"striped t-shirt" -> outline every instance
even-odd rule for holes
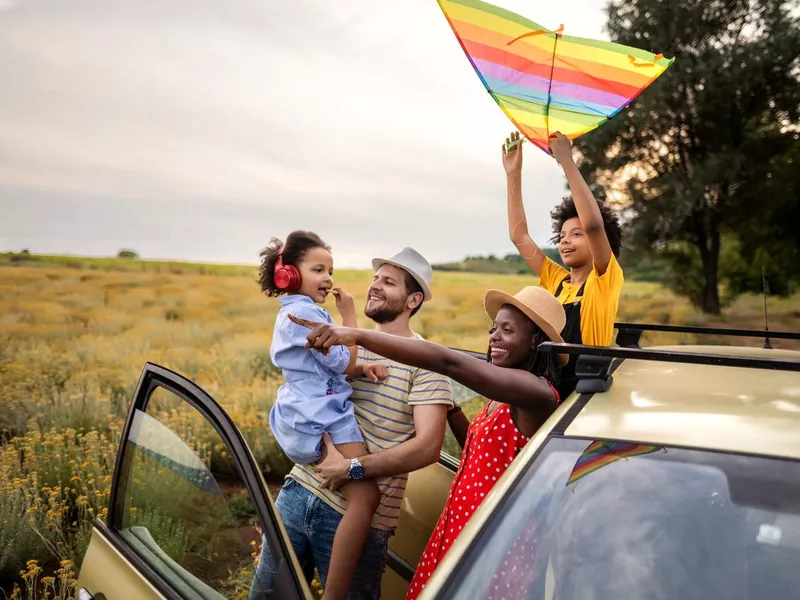
[[[353,392],[351,398],[354,404],[355,414],[369,453],[378,453],[408,440],[414,436],[413,406],[427,404],[453,404],[450,379],[433,372],[388,360],[363,348],[359,348],[358,362],[378,362],[389,367],[389,377],[379,384],[363,378],[352,381]],[[383,530],[392,530],[396,528],[408,474],[377,479],[381,495],[381,501],[373,518],[372,527]],[[339,512],[344,514],[347,502],[340,493],[319,488],[321,481],[313,471],[313,466],[296,465],[288,475]]]

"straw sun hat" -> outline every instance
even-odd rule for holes
[[[502,306],[508,304],[517,308],[537,325],[550,340],[556,343],[565,343],[560,334],[564,327],[566,322],[565,312],[562,306],[554,296],[541,287],[535,286],[528,286],[513,296],[500,290],[490,290],[486,292],[484,300],[484,307],[488,316],[493,320]],[[557,363],[562,366],[568,362],[568,356],[564,354],[556,354]]]

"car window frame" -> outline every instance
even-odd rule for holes
[[[297,562],[257,464],[241,433],[227,414],[213,398],[195,383],[177,373],[155,363],[147,362],[140,375],[120,437],[111,484],[107,524],[95,518],[95,526],[153,587],[170,600],[184,600],[128,544],[120,535],[131,462],[129,454],[126,449],[136,411],[145,412],[153,393],[160,387],[172,393],[195,409],[213,428],[221,438],[244,485],[274,556],[278,554],[280,559],[274,597],[306,600],[312,597]],[[290,566],[287,581],[285,565]]]
[[[460,464],[460,452],[458,456],[454,456],[443,451],[440,451],[440,456],[438,462],[440,465],[455,473],[456,473]],[[453,347],[450,347],[450,349],[473,357],[485,361],[486,359],[486,353],[481,353],[476,351]],[[456,381],[451,378],[450,377],[451,384]],[[467,387],[470,391],[474,391]],[[449,429],[449,425],[445,426]],[[463,384],[458,384],[464,387]]]

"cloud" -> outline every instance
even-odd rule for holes
[[[375,249],[417,244],[441,261],[470,253],[511,251],[504,220],[505,186],[499,155],[500,140],[513,128],[479,83],[433,0],[327,2],[323,0],[219,3],[206,0],[77,1],[60,3],[31,0],[3,13],[0,23],[0,80],[15,82],[0,89],[0,205],[11,218],[0,221],[0,244],[9,249],[30,246],[33,251],[114,253],[124,240],[146,256],[246,261],[272,235],[285,236],[292,227],[316,228],[351,265],[365,265]],[[525,193],[533,235],[549,237],[548,210],[563,194],[563,177],[549,156],[527,147]],[[539,6],[541,24],[573,23],[572,33],[597,36],[602,25],[599,0],[583,0],[568,7]],[[509,9],[530,12],[528,2],[505,2]]]

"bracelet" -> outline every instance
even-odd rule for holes
[[[455,405],[455,406],[449,409],[448,408],[447,415],[448,417],[458,412],[461,412],[462,410],[461,406],[457,405]]]

